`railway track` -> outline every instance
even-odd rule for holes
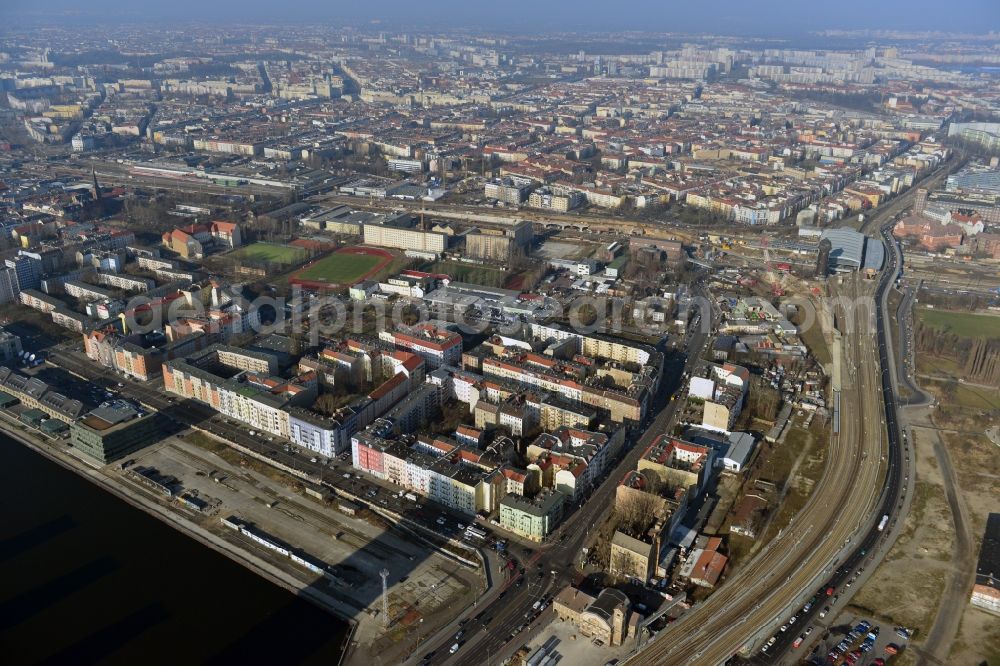
[[[752,646],[764,630],[780,624],[789,607],[804,595],[808,596],[833,570],[841,552],[871,519],[886,470],[881,462],[884,441],[882,408],[879,398],[879,363],[868,320],[855,323],[854,330],[845,332],[845,384],[842,394],[842,426],[840,434],[831,439],[826,469],[809,500],[792,522],[758,556],[728,579],[716,593],[681,617],[626,663],[633,664],[717,664]],[[852,276],[843,295],[853,298],[869,296],[873,287]]]

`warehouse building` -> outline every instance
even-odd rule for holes
[[[847,272],[862,270],[873,273],[881,270],[885,260],[885,249],[882,241],[868,237],[856,231],[847,228],[825,229],[821,236],[821,240],[829,240],[830,244],[828,270],[834,272]]]

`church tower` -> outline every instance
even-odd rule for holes
[[[96,168],[92,166],[92,186],[91,191],[93,198],[93,200],[99,204],[101,203],[101,191],[97,180],[96,173]]]

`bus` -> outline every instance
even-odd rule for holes
[[[883,531],[889,519],[889,517],[886,513],[882,518],[878,526],[878,531]]]
[[[485,539],[487,535],[486,531],[480,528],[475,527],[470,525],[466,529],[465,533],[466,537],[473,537],[479,539]]]

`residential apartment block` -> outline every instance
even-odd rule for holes
[[[510,494],[506,495],[500,502],[499,522],[501,527],[529,540],[540,542],[557,527],[561,519],[566,496],[560,492],[545,491],[531,498]]]

